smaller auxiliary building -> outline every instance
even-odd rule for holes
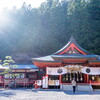
[[[10,73],[4,74],[0,74],[0,86],[6,87],[6,86],[10,85],[11,82],[15,80],[16,84],[16,87],[25,86],[23,87],[33,86],[33,85],[37,79],[38,77],[37,78],[38,74],[38,70],[39,71],[38,67],[37,67],[34,65],[17,65],[19,66],[11,69],[12,71]],[[6,69],[9,67],[2,67],[0,64],[0,71],[1,73]],[[12,74],[17,74],[16,77],[16,78],[12,76],[14,75]]]
[[[76,80],[78,88],[81,89],[86,90],[100,88],[100,56],[92,54],[81,47],[78,44],[74,39],[75,38],[71,37],[69,42],[61,49],[55,53],[51,55],[43,57],[37,58],[32,58],[33,60],[34,65],[38,67],[39,69],[39,74],[40,74],[37,80],[37,84],[41,84],[42,86],[42,88],[60,88],[64,90],[72,89],[71,88],[71,80],[74,78]],[[42,79],[42,84],[41,82]]]

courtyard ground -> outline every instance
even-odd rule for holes
[[[55,90],[43,90],[27,89],[23,88],[15,89],[5,89],[1,88],[0,91],[0,100],[100,100],[100,94],[99,90],[97,93],[97,91],[93,92],[89,92],[83,91],[85,92],[79,91],[78,90],[75,94],[71,91],[67,91]]]

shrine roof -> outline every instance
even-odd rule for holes
[[[89,58],[93,58],[98,59],[99,56],[97,55],[88,55],[76,54],[65,54],[63,55],[52,55],[52,58],[69,58],[67,59],[72,58],[73,60],[73,58],[77,59],[78,58],[83,58],[84,59]]]
[[[37,69],[38,67],[34,65],[17,65],[19,66],[12,69]]]
[[[78,44],[73,37],[74,36],[71,36],[70,41],[62,48],[53,54],[59,55],[57,54],[60,54],[68,48],[71,44],[75,44],[76,47],[80,50],[87,55],[88,54],[92,54],[90,53],[84,49],[80,46]]]
[[[90,55],[76,54],[64,54],[62,55],[51,55],[43,57],[38,58],[34,58],[32,59],[33,61],[44,62],[49,62],[53,63],[54,61],[54,63],[61,62],[61,58],[62,59],[93,59],[97,60],[99,56],[97,55]],[[59,58],[60,60],[58,60]],[[57,59],[57,60],[56,61],[56,59]]]
[[[53,62],[51,63],[56,62],[54,63],[58,62],[61,62],[61,59],[83,59],[96,60],[100,59],[100,56],[99,55],[95,55],[90,53],[78,45],[78,43],[73,39],[75,38],[71,37],[70,40],[63,48],[59,50],[55,53],[51,55],[46,56],[37,58],[32,58],[34,64],[34,61],[37,62],[35,61],[40,62]]]
[[[32,58],[32,60],[37,61],[54,61],[54,60],[51,56],[50,54],[49,56],[47,56],[36,58]]]
[[[91,60],[88,62],[95,62],[100,63],[100,62],[99,58],[98,60]]]
[[[17,65],[17,67],[13,67],[12,69],[38,69],[38,67],[34,65]],[[0,69],[7,69],[9,67],[5,66],[1,66],[0,64]]]

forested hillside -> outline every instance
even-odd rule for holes
[[[0,56],[1,58],[8,55],[14,55],[16,59],[17,58],[21,55],[23,56],[27,55],[30,57],[36,57],[43,56],[51,54],[55,52],[64,46],[69,40],[69,39],[72,35],[79,44],[81,46],[88,51],[95,54],[100,54],[100,0],[50,0],[45,1],[47,2],[42,3],[40,7],[38,8],[32,8],[31,5],[32,4],[28,5],[24,2],[21,8],[18,9],[14,6],[11,10],[5,9],[2,12],[2,16],[4,17],[0,17]]]

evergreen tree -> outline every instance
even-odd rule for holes
[[[36,57],[48,55],[54,53],[66,44],[71,36],[72,34],[74,37],[82,47],[91,52],[96,54],[100,54],[100,44],[99,46],[100,40],[100,0],[47,0],[46,2],[42,3],[40,7],[38,8],[32,8],[31,5],[27,5],[24,1],[21,8],[17,9],[18,8],[14,7],[10,10],[6,9],[3,12],[3,16],[6,16],[4,21],[1,18],[0,22],[2,22],[2,24],[0,24],[0,34],[1,32],[0,40],[1,44],[0,45],[1,50],[0,51],[1,58],[2,58],[7,55],[16,55],[17,53],[30,55],[28,56],[32,57]]]

